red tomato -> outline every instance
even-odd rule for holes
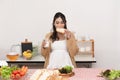
[[[17,73],[20,73],[21,71],[22,70],[17,70]]]
[[[19,72],[16,70],[15,70],[11,73],[15,75]]]
[[[21,71],[20,74],[20,76],[24,76],[25,74],[25,73]]]
[[[11,78],[14,79],[15,77],[15,75],[13,74],[11,74]]]
[[[20,74],[16,74],[16,78],[20,79],[19,78],[21,77]]]

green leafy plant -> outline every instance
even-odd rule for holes
[[[72,72],[72,69],[74,69],[70,66],[67,65],[65,66],[60,69],[59,70],[60,73],[65,73],[66,74]]]
[[[10,76],[13,70],[17,70],[19,68],[16,66],[11,67],[7,66],[2,66],[1,69],[1,75],[2,79],[7,80],[11,79],[10,78]]]
[[[100,75],[102,77],[104,77],[108,79],[109,80],[115,80],[119,78],[120,78],[120,70],[111,70],[107,69],[107,70],[101,72]]]

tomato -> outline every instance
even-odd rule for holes
[[[20,74],[20,76],[24,76],[25,74],[25,73],[21,71]]]
[[[13,74],[11,74],[11,78],[14,79],[15,77],[15,75]]]
[[[15,75],[19,72],[16,70],[15,70],[11,73]]]
[[[21,77],[20,74],[16,74],[16,78],[20,78]]]
[[[18,71],[17,69],[17,73],[20,73],[21,72],[20,68]]]

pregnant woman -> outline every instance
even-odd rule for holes
[[[60,68],[67,65],[74,67],[76,67],[76,63],[75,62],[74,57],[77,53],[78,51],[78,47],[73,33],[67,29],[66,20],[66,19],[63,13],[59,12],[55,14],[52,25],[53,25],[53,31],[47,34],[46,33],[45,40],[43,40],[41,47],[41,53],[44,57],[45,58],[45,62],[44,67],[49,69],[53,69]]]

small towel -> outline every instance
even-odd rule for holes
[[[8,63],[5,61],[0,60],[0,66],[8,66]]]

